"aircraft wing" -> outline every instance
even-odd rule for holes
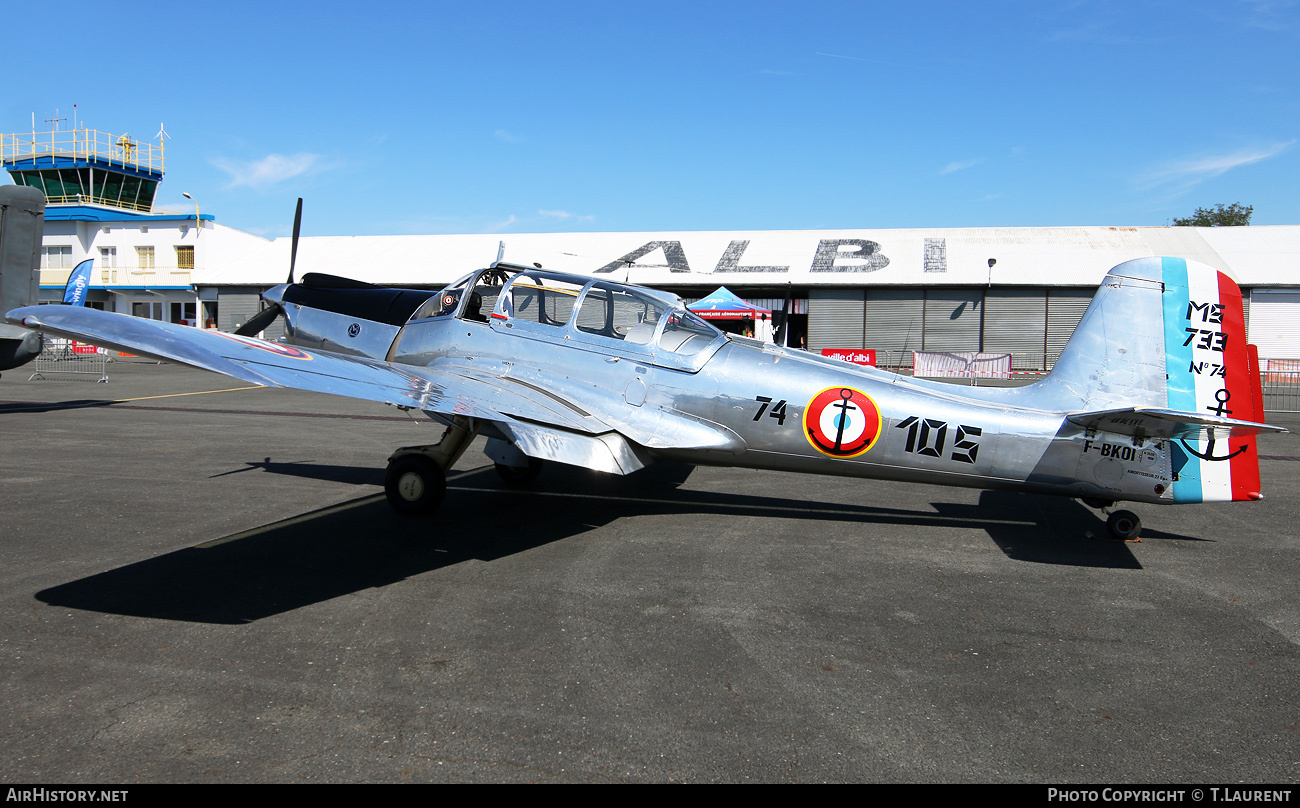
[[[307,390],[414,408],[442,416],[463,416],[491,422],[528,455],[615,473],[629,474],[647,463],[640,449],[704,448],[734,451],[744,446],[739,437],[725,427],[649,406],[602,413],[612,405],[598,398],[585,402],[573,402],[538,384],[491,373],[462,363],[417,367],[311,349],[91,309],[67,306],[32,306],[9,311],[8,320],[45,333],[202,368],[259,385]]]
[[[245,337],[85,308],[66,306],[34,306],[9,311],[9,320],[54,335],[202,368],[263,386],[301,389],[492,421],[510,422],[514,416],[585,434],[606,431],[610,428],[598,419],[583,416],[541,395],[509,389],[450,371],[391,364],[365,358],[307,349]]]
[[[1080,426],[1118,434],[1164,439],[1202,440],[1212,437],[1238,437],[1266,432],[1286,432],[1286,429],[1268,424],[1167,409],[1139,407],[1077,413],[1068,416],[1068,420]]]

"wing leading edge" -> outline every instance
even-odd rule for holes
[[[8,314],[10,320],[41,332],[203,368],[259,385],[307,390],[419,409],[435,413],[497,421],[512,421],[507,411],[524,418],[573,431],[593,433],[609,429],[595,418],[582,418],[558,404],[444,370],[393,365],[370,359],[314,350],[224,333],[90,309],[56,306],[18,308]]]
[[[34,306],[9,311],[8,320],[45,333],[206,369],[258,385],[306,390],[419,409],[443,420],[460,415],[492,424],[529,456],[627,475],[651,462],[644,448],[704,448],[737,450],[742,444],[730,430],[659,410],[650,422],[590,414],[596,402],[573,403],[551,391],[456,365],[416,367],[339,354],[80,307]],[[674,445],[663,446],[664,418],[673,420]]]

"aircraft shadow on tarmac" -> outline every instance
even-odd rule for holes
[[[383,486],[384,482],[384,470],[380,468],[319,464],[308,461],[274,461],[269,456],[262,461],[245,461],[245,468],[236,469],[211,475],[212,479],[259,470],[268,473],[287,475],[309,479],[347,484]]]
[[[932,503],[933,512],[678,488],[693,469],[665,462],[624,478],[552,465],[530,487],[514,488],[502,483],[491,467],[451,475],[446,505],[430,519],[411,519],[396,515],[378,493],[43,590],[35,597],[51,605],[115,614],[205,623],[241,624],[472,560],[489,562],[587,532],[628,516],[714,514],[864,525],[863,542],[870,541],[869,525],[894,524],[985,530],[1009,558],[1028,562],[1116,568],[1141,568],[1127,544],[1087,539],[1085,531],[1105,536],[1105,526],[1095,513],[1073,500],[1003,492],[982,491],[978,504]],[[382,482],[382,470],[267,460],[243,468],[364,485]],[[1188,537],[1148,532],[1154,538],[1193,540]]]
[[[0,414],[17,413],[38,414],[73,409],[111,406],[120,402],[104,399],[77,399],[59,402],[36,402],[0,401]]]

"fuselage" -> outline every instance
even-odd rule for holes
[[[634,423],[642,435],[664,435],[662,447],[646,441],[651,456],[694,464],[735,466],[986,488],[997,488],[1113,500],[1168,502],[1171,477],[1167,442],[1093,433],[1071,423],[1064,414],[1000,400],[997,392],[981,388],[979,399],[965,394],[970,388],[916,379],[742,338],[697,339],[693,350],[671,351],[661,341],[635,344],[577,329],[574,322],[557,327],[508,319],[472,320],[459,316],[417,317],[402,327],[288,305],[291,341],[307,347],[364,355],[401,365],[454,367],[539,388],[614,425]],[[683,416],[729,436],[723,448],[684,448],[669,435]]]

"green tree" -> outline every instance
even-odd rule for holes
[[[1233,203],[1229,205],[1217,204],[1213,209],[1203,208],[1197,208],[1191,217],[1183,218],[1174,218],[1171,223],[1176,226],[1195,226],[1204,227],[1227,226],[1248,226],[1253,212],[1253,206],[1244,206],[1239,203]]]

